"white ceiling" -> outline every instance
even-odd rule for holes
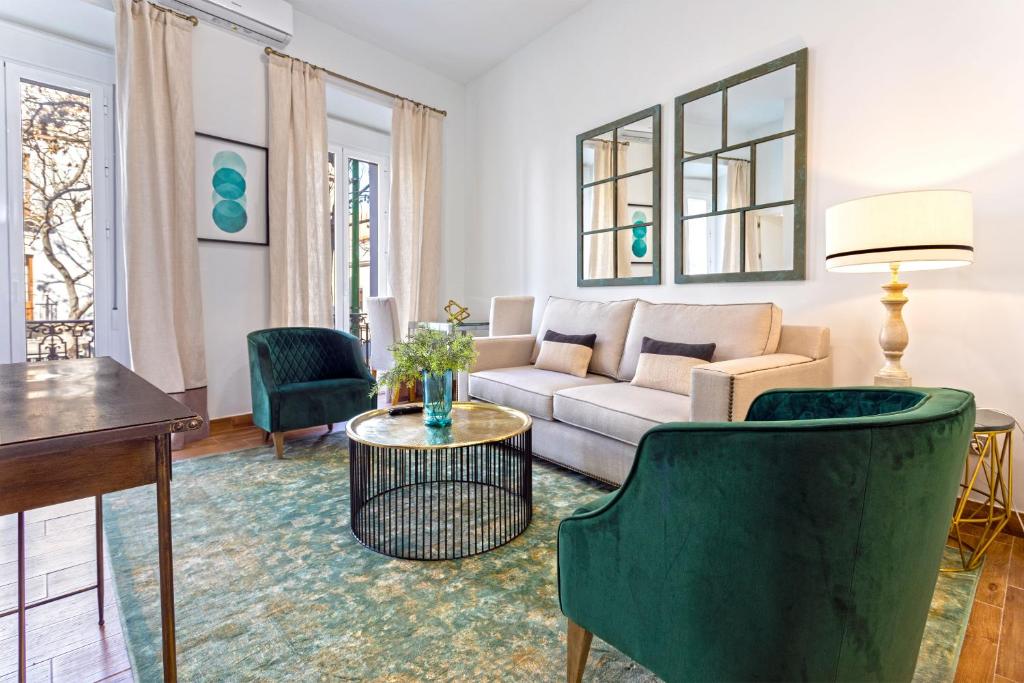
[[[295,9],[454,80],[465,83],[485,72],[586,4],[589,0],[290,0]]]

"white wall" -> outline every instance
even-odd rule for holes
[[[268,249],[261,247],[203,242],[199,243],[209,384],[209,411],[212,418],[244,413],[250,410],[249,383],[245,334],[269,325]],[[464,233],[463,158],[465,87],[299,13],[295,14],[295,38],[286,50],[290,54],[341,73],[446,110],[445,139],[444,254],[453,254]],[[194,77],[195,124],[198,131],[263,146],[267,145],[265,59],[261,46],[201,22],[194,33],[193,73]],[[447,261],[442,276],[441,300],[463,296],[462,263]]]
[[[868,384],[882,361],[876,338],[884,313],[878,301],[883,275],[826,274],[823,264],[824,211],[829,205],[865,194],[928,187],[962,188],[974,192],[976,263],[968,268],[907,274],[909,302],[904,312],[912,337],[904,360],[918,384],[963,387],[976,393],[979,405],[1004,409],[1024,419],[1024,190],[1024,91],[1019,82],[1024,63],[1018,28],[1024,23],[1024,5],[1016,0],[920,0],[844,2],[739,0],[722,4],[703,0],[632,0],[627,13],[613,0],[596,0],[468,86],[470,175],[465,287],[470,307],[483,309],[491,295],[521,293],[599,299],[638,297],[656,301],[717,302],[773,300],[783,306],[786,322],[831,326],[838,384]],[[663,104],[663,278],[671,283],[673,244],[673,97],[805,46],[809,47],[808,276],[806,282],[775,284],[674,285],[581,289],[576,287],[574,141],[577,134],[656,103]],[[1018,508],[1024,499],[1024,475],[1018,477]]]

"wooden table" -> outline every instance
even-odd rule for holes
[[[0,365],[0,515],[18,514],[18,607],[0,615],[18,614],[19,654],[19,681],[25,682],[27,670],[25,613],[28,609],[96,588],[98,595],[99,624],[103,624],[102,494],[156,483],[156,496],[164,681],[176,681],[170,502],[171,457],[170,434],[200,428],[202,418],[125,367],[108,358]],[[88,497],[96,497],[97,585],[30,603],[26,603],[24,511]]]

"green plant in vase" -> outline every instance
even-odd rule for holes
[[[402,386],[413,386],[416,381],[422,379],[423,385],[424,423],[429,426],[445,426],[451,424],[452,378],[454,373],[469,370],[477,356],[473,339],[470,335],[461,333],[457,326],[452,333],[420,327],[405,340],[389,347],[395,362],[394,366],[379,376],[370,395],[375,395],[380,387],[387,387],[395,396]]]

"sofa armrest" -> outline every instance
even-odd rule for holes
[[[489,369],[530,365],[535,342],[535,335],[510,335],[508,336],[484,337],[474,338],[475,346],[478,354],[475,362],[471,369],[471,373]]]
[[[756,397],[766,390],[778,388],[832,387],[832,361],[830,356],[818,359],[800,355],[777,353],[760,356],[711,363],[693,368],[691,376],[691,420],[696,422],[737,421],[743,419],[749,407]]]

